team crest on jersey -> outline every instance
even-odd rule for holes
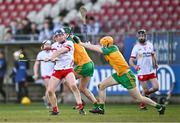
[[[139,54],[139,58],[143,58],[143,54]]]

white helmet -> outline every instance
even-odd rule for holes
[[[44,50],[44,45],[47,44],[51,45],[53,43],[49,40],[45,40],[42,42],[41,49],[42,50]]]

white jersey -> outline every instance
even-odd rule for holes
[[[51,76],[53,72],[54,68],[55,63],[54,65],[54,63],[50,61],[46,62],[44,61],[40,61],[40,65],[41,75],[42,77],[47,76]],[[40,52],[39,52],[37,56],[36,60],[43,60],[47,58],[51,58],[53,52],[51,51],[53,50],[47,50],[49,51],[44,50]]]
[[[62,48],[63,47],[65,47],[69,49],[69,51],[60,55],[58,58],[58,62],[57,60],[54,67],[54,70],[62,70],[66,69],[73,68],[74,60],[74,45],[72,41],[68,40],[67,40],[63,43],[55,42],[52,46],[52,48],[58,50]]]
[[[136,44],[133,48],[131,55],[132,58],[136,58],[137,60],[137,65],[139,65],[140,69],[138,72],[138,75],[143,75],[150,74],[154,72],[152,58],[152,54],[153,56],[155,52],[154,51],[153,44],[148,41],[147,41],[145,45],[143,45],[138,42]]]

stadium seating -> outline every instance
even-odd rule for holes
[[[180,20],[180,1],[178,0],[155,0],[151,1],[147,0],[125,0],[127,1],[121,0],[117,0],[117,3],[114,5],[108,4],[110,3],[105,4],[102,6],[100,14],[94,14],[102,24],[108,24],[103,22],[105,22],[105,21],[109,23],[114,23],[110,29],[115,28],[116,32],[125,32],[123,31],[133,32],[141,28],[144,28],[148,30],[157,30],[161,31],[174,30],[178,30],[180,27],[179,23],[180,23],[178,20]],[[106,26],[104,25],[105,30],[107,30]],[[93,12],[89,14],[93,16]]]
[[[90,10],[89,14],[94,16],[102,23],[104,32],[107,32],[111,30],[111,32],[119,32],[123,33],[128,31],[129,32],[133,32],[141,28],[144,28],[148,30],[176,30],[180,29],[180,0],[125,0],[127,1],[121,0],[99,0],[93,5],[89,2],[84,2],[85,6]],[[18,0],[0,0],[0,24],[8,25],[11,19],[18,18],[23,18],[27,16],[33,21],[38,23],[42,23],[44,16],[51,15],[54,19],[58,17],[59,12],[65,8],[70,11],[68,15],[67,13],[66,22],[71,20],[79,13],[75,10],[75,6],[78,1],[72,0],[68,0],[68,2],[65,0],[22,0],[24,1]],[[79,0],[82,1],[84,0]]]
[[[9,25],[10,19],[20,19],[26,17],[28,13],[32,11],[36,11],[36,12],[43,8],[44,5],[49,4],[53,4],[57,1],[55,0],[22,0],[24,1],[20,0],[4,0],[0,2],[0,23],[5,25],[5,26]]]

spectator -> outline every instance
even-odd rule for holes
[[[16,34],[20,35],[24,34],[23,30],[24,28],[24,24],[20,21],[19,23],[18,21],[17,28],[17,33]]]
[[[45,22],[49,23],[49,27],[52,31],[54,27],[54,25],[52,19],[50,16],[46,17],[45,18],[44,22]]]
[[[96,22],[95,18],[91,16],[90,15],[87,27],[87,33],[90,35],[97,35],[100,31],[100,26],[99,22]]]
[[[34,35],[38,35],[39,34],[39,30],[37,28],[37,24],[34,22],[31,23],[30,34]]]
[[[81,33],[80,27],[76,24],[76,22],[75,21],[71,21],[70,23],[70,27],[71,27],[75,35],[77,33],[79,36]]]
[[[96,41],[95,35],[96,36],[100,31],[100,26],[99,22],[96,22],[95,18],[91,16],[86,16],[86,25],[82,24],[84,25],[81,25],[81,32],[84,36],[84,40],[95,41]],[[94,42],[95,44],[97,43],[95,42]]]
[[[31,27],[30,29],[30,27],[31,23],[28,18],[24,18],[22,21],[22,22],[24,26],[23,30],[23,34],[30,34]]]
[[[40,34],[38,39],[40,40],[38,41],[48,40],[46,39],[51,39],[53,31],[52,33],[52,29],[51,31],[50,26],[48,22],[46,20],[43,25],[43,28],[40,32]]]
[[[17,28],[17,32],[15,36],[14,37],[16,41],[20,40],[24,40],[22,41],[26,40],[30,40],[30,37],[26,35],[28,34],[30,30],[27,28],[30,28],[26,25],[25,27],[25,24],[27,24],[26,20],[24,20],[19,22],[18,23]]]
[[[31,25],[30,29],[31,28],[30,30],[31,38],[30,40],[33,41],[37,41],[38,39],[39,34],[39,30],[37,28],[37,24],[34,22],[32,22]]]
[[[17,26],[18,24],[17,19],[16,21],[15,19],[11,21],[10,26],[12,31],[12,35],[15,35],[17,32]]]
[[[6,103],[7,99],[6,98],[6,94],[3,88],[3,84],[6,71],[6,62],[5,58],[4,53],[1,49],[0,51],[0,92],[2,95],[4,99],[3,102]]]
[[[3,41],[6,42],[15,42],[15,39],[13,38],[11,30],[9,30],[5,33]]]

